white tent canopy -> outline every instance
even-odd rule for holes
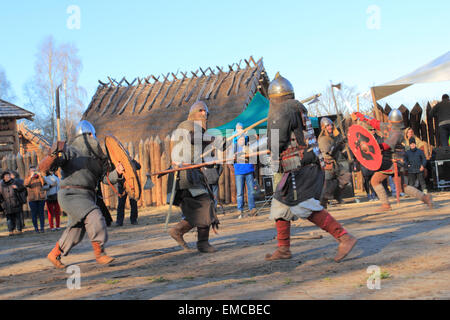
[[[404,76],[395,80],[379,86],[375,86],[371,88],[374,100],[379,100],[412,85],[416,83],[422,83],[446,81],[450,81],[450,50],[448,52],[427,64]]]

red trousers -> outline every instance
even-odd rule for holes
[[[46,201],[48,212],[48,219],[50,228],[53,229],[53,218],[55,218],[56,225],[56,229],[60,227],[60,218],[61,210],[59,205],[57,201],[47,201],[49,200]]]

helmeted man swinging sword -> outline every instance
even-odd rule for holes
[[[266,260],[291,259],[290,242],[290,229],[291,221],[296,220],[300,217],[305,218],[329,233],[339,242],[338,251],[334,259],[337,262],[341,261],[355,246],[357,239],[348,233],[323,207],[320,203],[320,197],[324,183],[324,172],[321,167],[324,161],[316,142],[311,132],[312,130],[305,106],[295,99],[293,87],[289,81],[278,74],[270,84],[268,91],[270,102],[268,121],[269,150],[273,150],[273,144],[279,143],[280,157],[272,152],[273,161],[279,161],[282,174],[281,182],[277,185],[270,212],[270,218],[276,222],[278,247],[274,253],[266,255]],[[272,130],[279,130],[279,141],[272,141]],[[308,129],[308,140],[304,136],[303,131]]]
[[[370,118],[358,112],[352,113],[352,119],[363,121],[373,128],[380,131],[384,138],[384,142],[380,144],[380,147],[382,155],[382,161],[381,166],[377,172],[371,177],[371,183],[381,203],[381,207],[378,211],[390,211],[391,209],[387,194],[382,184],[383,181],[395,173],[394,168],[395,162],[401,162],[404,154],[404,147],[401,143],[404,138],[403,135],[403,130],[404,126],[402,114],[398,109],[393,109],[388,116],[388,123],[385,123],[378,120]],[[414,197],[428,205],[430,209],[433,208],[433,204],[431,195],[426,195],[414,187],[403,183],[404,192],[409,196]],[[399,174],[401,179],[402,172],[400,170]]]
[[[82,120],[76,128],[76,135],[71,145],[66,145],[64,141],[58,141],[52,148],[48,156],[43,159],[39,165],[39,171],[61,168],[63,177],[58,194],[58,201],[62,210],[68,214],[69,218],[68,225],[53,249],[47,257],[56,268],[64,268],[60,257],[68,255],[71,249],[81,241],[86,233],[91,241],[97,263],[102,264],[108,264],[114,260],[105,253],[104,246],[108,238],[106,223],[101,211],[96,202],[96,188],[99,181],[115,183],[122,179],[123,166],[119,165],[114,171],[108,172],[110,167],[108,158],[103,152],[95,134],[95,128],[87,120]]]

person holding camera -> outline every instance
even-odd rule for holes
[[[25,179],[24,184],[28,191],[28,202],[31,212],[33,225],[37,233],[41,232],[42,233],[44,232],[45,218],[44,213],[44,209],[46,197],[46,192],[43,188],[45,181],[41,174],[37,171],[35,166],[30,166],[28,175]],[[37,223],[38,216],[40,223],[40,230],[38,227],[38,221]]]

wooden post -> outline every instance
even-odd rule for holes
[[[157,172],[161,171],[161,139],[157,135],[154,141],[154,149],[155,165]],[[162,205],[161,201],[162,197],[162,180],[157,178],[156,183],[156,206],[160,206]]]
[[[236,185],[234,169],[232,168],[230,168],[230,187],[231,199],[231,203],[235,204],[237,203],[236,190]]]
[[[372,86],[371,90],[373,105],[374,110],[376,119],[382,121],[383,121],[382,115],[380,114],[380,110],[378,110],[377,106],[377,102],[375,96],[375,94]]]
[[[146,176],[147,173],[151,173],[151,168],[150,147],[150,140],[151,139],[147,138],[144,143],[144,153],[143,168],[143,172]],[[151,206],[152,202],[151,194],[151,190],[143,190],[145,202],[145,206],[147,207]],[[145,181],[142,183],[146,183],[147,177],[145,177]]]
[[[21,179],[24,179],[25,177],[25,168],[23,156],[19,153],[17,153],[16,161],[17,165],[17,169]]]
[[[224,185],[225,195],[224,193],[225,199],[225,203],[228,204],[231,202],[231,198],[230,181],[230,170],[228,166],[227,165],[224,169]]]
[[[161,197],[160,202],[161,200],[161,205],[165,205],[167,202],[167,193],[168,179],[168,175],[165,175],[159,179],[157,179],[161,181]],[[163,168],[165,169],[169,167],[169,163],[167,153],[168,152],[164,151],[161,156],[161,168]]]
[[[150,139],[149,146],[149,150],[151,165],[151,172],[153,173],[157,172],[156,166],[155,151],[155,143],[153,135]],[[156,176],[152,177],[152,179],[153,184],[154,182],[154,186],[151,190],[151,200],[152,206],[156,206],[156,202],[157,196],[156,190],[157,180],[158,180]]]
[[[225,174],[226,164],[224,164],[224,170],[222,174],[219,178],[219,187],[218,191],[219,199],[220,202],[224,203],[225,199]]]

